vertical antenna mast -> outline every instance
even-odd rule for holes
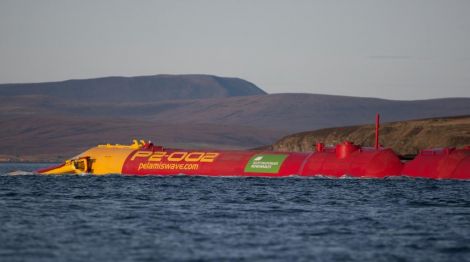
[[[379,135],[380,119],[380,114],[378,113],[376,113],[376,118],[375,135],[375,149],[379,149]]]

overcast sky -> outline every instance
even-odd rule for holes
[[[0,83],[51,81],[108,76],[129,76],[163,74],[190,74],[197,73],[239,77],[252,82],[270,93],[301,92],[376,97],[394,99],[417,99],[447,97],[470,97],[470,0],[432,0],[308,1],[278,1],[268,0],[224,1],[220,0],[208,1],[94,1],[0,0]]]

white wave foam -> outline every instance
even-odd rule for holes
[[[26,171],[18,170],[17,171],[13,171],[5,174],[5,175],[10,176],[21,176],[36,175],[36,173],[30,171]]]

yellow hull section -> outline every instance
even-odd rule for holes
[[[122,168],[128,156],[133,152],[143,147],[145,142],[141,140],[139,144],[138,140],[133,140],[133,144],[129,145],[121,145],[117,144],[113,145],[109,144],[99,145],[88,150],[73,158],[68,160],[64,164],[39,172],[42,174],[50,175],[67,174],[80,174],[91,173],[95,175],[116,174],[121,174]]]
[[[92,162],[92,170],[88,170],[88,172],[98,175],[111,174],[120,174],[125,161],[127,158],[135,149],[127,148],[114,148],[111,150],[104,146],[97,146],[86,151],[78,157],[89,157]]]

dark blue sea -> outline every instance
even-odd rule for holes
[[[34,175],[29,172],[48,165],[42,164],[0,164],[0,261],[460,261],[470,261],[470,181],[445,181],[406,179],[387,179],[383,180],[363,179],[290,178],[274,179],[265,178],[159,177],[70,175],[66,176],[46,176]]]

